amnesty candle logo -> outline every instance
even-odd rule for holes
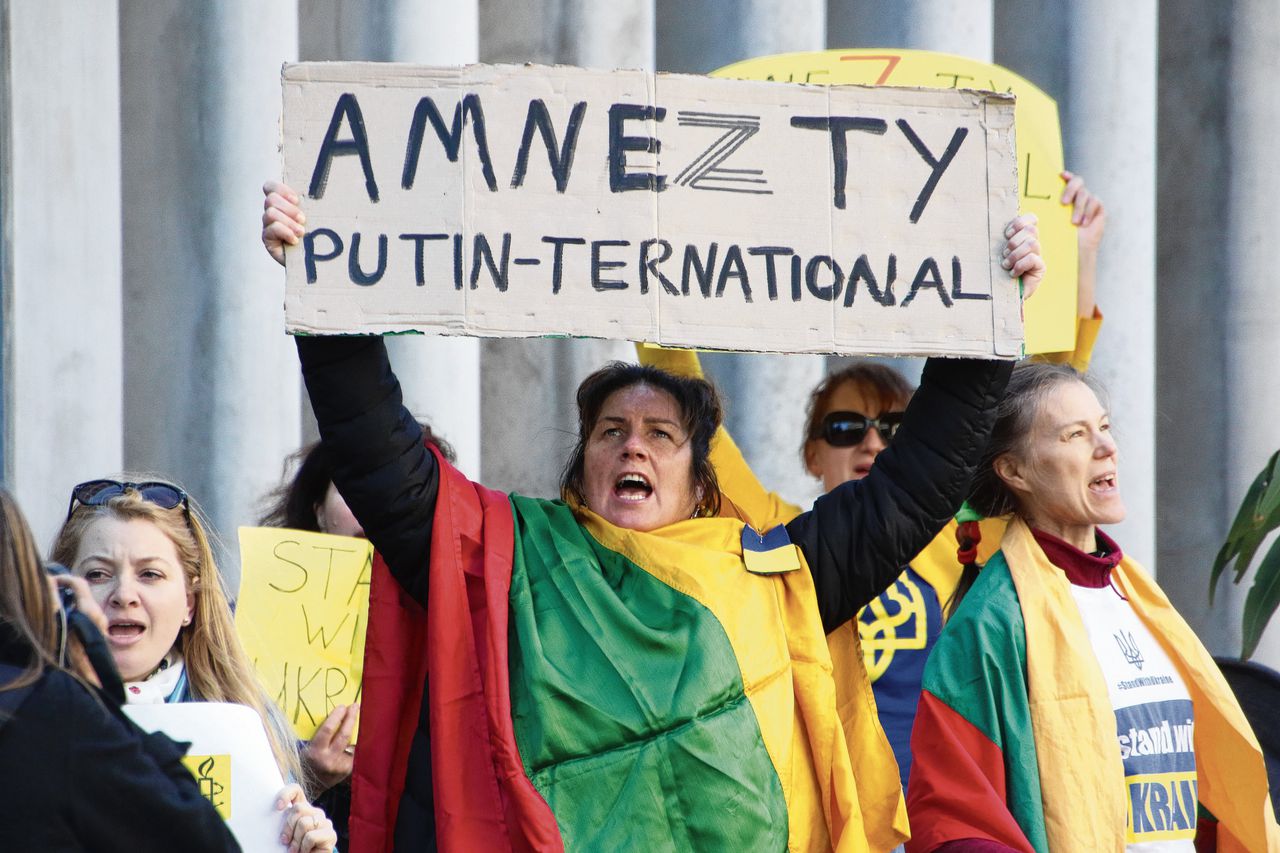
[[[1113,635],[1126,661],[1135,666],[1140,672],[1145,661],[1137,645],[1132,632],[1121,631]]]

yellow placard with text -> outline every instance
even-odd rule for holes
[[[360,701],[373,549],[368,540],[278,528],[240,528],[241,578],[236,610],[236,629],[260,677],[300,738],[309,740],[333,708]]]
[[[950,54],[913,50],[881,49],[846,49],[774,55],[735,63],[712,72],[712,76],[800,83],[884,85],[931,88],[970,88],[1012,93],[1016,96],[1015,127],[1019,172],[1019,210],[1038,215],[1039,237],[1047,269],[1046,277],[1024,311],[1026,354],[1072,351],[1075,347],[1077,304],[1077,241],[1075,228],[1071,223],[1071,208],[1060,203],[1064,183],[1060,176],[1065,164],[1056,102],[1030,81],[1000,66]]]

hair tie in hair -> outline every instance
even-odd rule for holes
[[[960,564],[965,565],[976,563],[977,559],[977,547],[981,540],[981,533],[979,522],[984,518],[968,502],[964,502],[955,517],[958,523],[956,535],[958,544],[957,557]]]

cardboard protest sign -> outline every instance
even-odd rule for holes
[[[228,703],[192,702],[170,704],[126,705],[124,710],[137,725],[148,732],[162,732],[174,740],[192,743],[184,762],[195,777],[202,793],[222,816],[245,852],[280,851],[279,835],[284,815],[275,809],[276,797],[285,784],[269,744],[263,723],[256,711],[246,706]]]
[[[809,86],[632,72],[522,66],[439,68],[363,63],[304,63],[284,68],[284,179],[303,194],[308,233],[301,246],[287,253],[286,323],[292,333],[423,332],[488,336],[572,335],[728,350],[825,353],[942,354],[1008,358],[1022,354],[1022,325],[1017,289],[1000,266],[1004,225],[1016,215],[1018,191],[1011,96],[971,91]]]
[[[1059,175],[1065,166],[1057,103],[1033,83],[1003,67],[955,55],[927,51],[886,49],[848,49],[783,54],[742,61],[711,73],[730,78],[826,84],[859,84],[945,88],[974,88],[1013,93],[1017,99],[1015,118],[1019,174],[1018,198],[1020,210],[1037,214],[1040,243],[1048,271],[1033,299],[1026,302],[1024,317],[1027,353],[1071,351],[1076,346],[1077,236],[1071,221],[1071,208],[1059,203],[1064,184]]]
[[[241,580],[235,615],[237,632],[265,685],[301,739],[310,739],[328,714],[337,706],[360,701],[373,549],[368,540],[286,529],[241,527],[239,533],[241,552]]]

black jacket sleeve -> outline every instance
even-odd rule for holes
[[[70,830],[89,850],[140,853],[148,851],[237,851],[241,848],[211,804],[201,794],[193,777],[180,760],[186,751],[162,734],[145,734],[130,721],[107,710],[80,685],[63,673],[51,670],[40,689],[24,705],[19,718],[31,721],[24,728],[36,740],[63,742],[69,756],[63,783]]]
[[[427,568],[439,474],[436,458],[424,447],[422,429],[404,406],[399,384],[390,366],[385,345],[381,337],[300,337],[296,338],[304,379],[319,426],[321,438],[336,460],[332,480],[398,582],[424,607],[427,600]]]
[[[811,509],[786,524],[791,540],[802,549],[812,573],[821,616],[828,633],[855,616],[859,609],[890,585],[908,562],[941,530],[963,501],[971,476],[988,439],[998,404],[1012,369],[1012,362],[930,358],[893,444],[881,452],[867,477],[846,483],[817,499]]]

